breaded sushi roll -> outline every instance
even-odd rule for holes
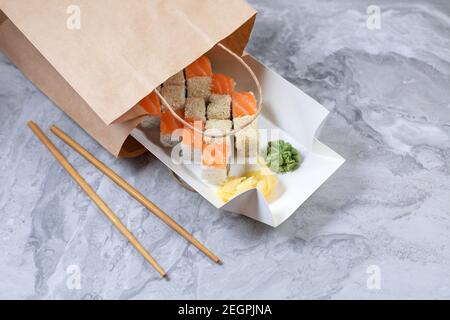
[[[183,128],[183,124],[175,118],[169,110],[161,112],[160,127],[160,140],[162,145],[166,147],[172,147],[179,143],[179,139],[175,136],[177,135],[172,136],[176,130]],[[176,112],[180,117],[184,117],[183,110],[177,110]]]
[[[206,106],[205,101],[203,98],[193,97],[189,97],[186,99],[185,110],[185,119],[191,121],[197,121],[206,122]]]
[[[231,97],[228,95],[224,95],[212,94],[210,98],[210,102],[207,108],[207,120],[213,119],[220,120],[231,120]]]
[[[257,157],[259,144],[258,143],[258,129],[256,120],[252,122],[256,114],[257,108],[257,102],[255,96],[250,92],[236,92],[232,94],[232,109],[234,129],[245,128],[235,134],[235,145],[238,158],[252,158]]]
[[[180,110],[184,108],[186,99],[185,96],[185,88],[184,84],[182,85],[167,85],[163,86],[161,90],[161,94],[167,102],[172,108],[174,110]],[[162,107],[162,111],[167,111],[167,109],[163,104]]]
[[[235,145],[238,158],[255,158],[258,154],[258,129],[257,125],[256,120],[250,124],[240,131],[235,133]],[[233,121],[234,129],[242,128],[247,124],[253,120],[254,116],[242,116],[244,117],[234,118]]]
[[[154,90],[152,93],[141,100],[139,104],[147,113],[141,124],[142,127],[147,128],[155,128],[159,126],[161,113],[161,107],[160,100],[158,96]]]
[[[255,121],[240,131],[235,133],[235,145],[238,158],[252,158],[258,156],[258,130],[257,125]],[[253,116],[246,116],[242,117],[233,119],[234,128],[237,129],[241,127],[250,122],[253,118]]]
[[[211,85],[211,78],[207,77],[193,77],[195,78],[191,78],[187,79],[187,87],[188,97],[198,97],[203,99],[207,102],[211,93],[210,89]]]
[[[182,71],[180,71],[165,81],[163,85],[165,86],[174,85],[185,85],[185,79],[184,72]]]
[[[187,93],[188,97],[193,97],[202,98],[207,102],[211,93],[212,75],[213,75],[212,71],[211,62],[207,56],[202,56],[187,67],[186,67],[185,71],[187,82]]]

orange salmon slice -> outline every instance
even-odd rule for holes
[[[255,115],[257,108],[257,102],[255,97],[252,92],[236,92],[232,94],[232,114],[234,118],[240,117],[248,115]]]
[[[201,57],[185,68],[185,72],[186,78],[201,77],[212,77],[213,74],[210,59],[206,56],[201,56]]]
[[[160,132],[164,134],[172,134],[175,130],[183,128],[183,124],[174,117],[170,111],[163,111],[165,112],[161,112],[160,125]],[[183,117],[183,110],[177,110],[176,113],[181,117]]]
[[[203,144],[203,135],[193,130],[186,126],[185,126],[183,130],[182,143],[187,145],[191,145],[194,149],[200,149],[201,151]],[[202,121],[193,121],[195,122],[188,121],[193,127],[199,130],[203,131],[204,129],[204,125]]]
[[[222,74],[214,74],[213,77],[212,82],[211,91],[213,94],[226,95],[230,95],[234,92],[234,88],[235,84],[234,79],[226,75]]]
[[[222,168],[226,167],[228,158],[228,148],[227,144],[209,144],[204,146],[202,154],[202,161],[203,165],[216,168]]]
[[[139,102],[139,104],[149,115],[154,116],[159,116],[161,113],[161,107],[160,100],[158,96],[154,90],[153,92],[144,98]]]

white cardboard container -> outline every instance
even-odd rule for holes
[[[249,55],[242,58],[251,68],[259,80],[262,89],[263,99],[262,111],[258,119],[258,125],[260,129],[279,129],[277,139],[286,140],[299,150],[304,159],[301,165],[296,171],[277,175],[278,185],[269,203],[257,189],[248,190],[225,203],[216,195],[216,187],[208,184],[200,179],[199,165],[188,165],[175,163],[171,157],[172,150],[160,146],[158,130],[148,131],[137,128],[132,131],[132,136],[182,179],[213,205],[219,209],[244,215],[273,227],[277,227],[289,217],[344,163],[345,159],[315,138],[329,112],[323,106],[299,89]],[[212,63],[214,72],[228,74],[237,80],[237,91],[256,91],[255,84],[251,77],[233,57],[219,47],[215,47],[207,53]],[[274,140],[269,132],[267,141]],[[262,146],[267,144],[262,142]]]

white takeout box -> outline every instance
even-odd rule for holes
[[[315,100],[249,55],[245,55],[243,59],[251,67],[261,84],[263,96],[263,104],[262,111],[258,119],[258,125],[260,129],[279,129],[280,134],[278,138],[288,141],[299,150],[304,159],[298,170],[289,173],[277,175],[278,185],[272,200],[268,203],[259,190],[255,189],[249,190],[224,203],[216,194],[215,188],[201,180],[198,173],[193,166],[174,163],[171,158],[171,149],[162,147],[159,141],[159,131],[147,131],[137,128],[132,131],[132,136],[151,152],[169,168],[213,205],[219,209],[244,215],[274,227],[278,226],[294,213],[345,161],[345,159],[315,138],[318,131],[328,114],[327,110]],[[237,90],[255,91],[254,84],[250,76],[235,59],[220,47],[215,47],[207,53],[211,61],[215,72],[228,74],[237,81]]]

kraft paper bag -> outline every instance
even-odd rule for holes
[[[184,68],[220,42],[239,55],[243,53],[253,27],[256,12],[243,0],[149,0],[145,1],[99,0],[0,0],[0,48],[25,75],[76,122],[109,151],[116,156],[131,156],[140,154],[144,150],[129,134],[141,122],[142,110],[136,106],[140,100],[171,76]],[[68,27],[67,22],[74,7],[79,11],[79,28]]]

